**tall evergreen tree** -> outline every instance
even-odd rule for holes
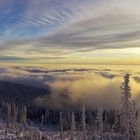
[[[64,140],[63,127],[63,123],[62,112],[60,112],[60,139],[63,140]]]
[[[83,138],[85,140],[87,140],[87,136],[86,123],[86,118],[85,105],[83,105],[82,110],[82,124]]]
[[[131,120],[130,105],[131,105],[130,103],[131,93],[131,89],[129,85],[129,74],[126,74],[124,77],[124,81],[121,86],[122,94],[121,100],[122,108],[121,123],[124,130],[125,138],[126,140],[130,140],[131,136],[130,137]]]
[[[23,106],[21,109],[20,120],[24,127],[25,125],[26,127],[27,121],[27,110],[26,106]]]
[[[98,125],[97,127],[98,131],[99,129],[100,139],[103,140],[103,110],[101,105],[99,108],[98,106],[97,119],[96,117],[97,125]]]
[[[76,128],[75,123],[75,117],[74,112],[72,112],[71,123],[71,140],[74,140]]]
[[[6,103],[5,107],[6,106],[5,110],[6,108],[6,117],[5,115],[6,119],[6,122],[8,127],[9,127],[11,119],[11,105],[10,107],[9,103]]]
[[[14,126],[17,120],[17,115],[18,111],[16,107],[15,103],[12,103],[11,108],[11,122]]]

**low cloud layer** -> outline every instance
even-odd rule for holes
[[[120,106],[120,99],[121,93],[120,86],[123,81],[123,76],[126,72],[126,66],[119,68],[114,67],[100,66],[94,66],[87,68],[74,68],[71,66],[63,69],[59,67],[54,68],[50,69],[49,67],[35,66],[1,66],[0,71],[0,79],[16,83],[21,84],[37,87],[46,88],[49,86],[51,90],[51,94],[46,96],[42,98],[38,98],[33,101],[36,104],[47,107],[49,106],[58,107],[75,107],[79,106],[83,103],[92,108],[97,107],[98,103],[102,102],[103,106],[107,108],[112,108]],[[130,85],[132,89],[132,98],[139,102],[140,91],[139,84],[139,74],[138,69],[134,69],[127,67],[127,70],[131,71]]]

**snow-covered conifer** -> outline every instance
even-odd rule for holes
[[[17,120],[17,112],[18,114],[17,109],[15,103],[12,103],[11,108],[11,122],[14,126]]]
[[[124,77],[124,81],[121,86],[122,92],[122,99],[121,97],[122,101],[121,99],[122,107],[122,111],[121,122],[122,126],[124,129],[125,138],[126,140],[130,140],[130,129],[131,119],[130,104],[131,93],[131,89],[129,85],[129,74],[126,74]]]
[[[25,126],[27,123],[27,110],[26,106],[23,106],[21,109],[20,119],[21,123]]]
[[[83,140],[87,140],[87,136],[86,123],[86,118],[85,105],[83,105],[82,110],[82,126],[83,136]]]
[[[6,117],[5,115],[6,119],[6,121],[8,128],[11,120],[11,107],[8,102],[7,104],[6,102],[6,109],[5,107],[6,111]]]
[[[103,140],[103,110],[101,105],[99,108],[98,106],[97,119],[98,128],[101,140]]]
[[[75,117],[74,112],[72,112],[71,123],[71,140],[74,140],[75,131],[76,131],[75,121]]]
[[[60,112],[60,139],[63,140],[65,139],[63,138],[64,136],[63,132],[64,134],[63,129],[63,123],[62,112]]]

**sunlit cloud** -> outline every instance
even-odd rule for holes
[[[110,63],[114,63],[118,62],[125,54],[125,61],[130,60],[129,56],[131,52],[131,48],[135,48],[132,50],[138,50],[140,42],[140,21],[139,16],[140,2],[137,0],[123,0],[125,1],[101,0],[98,1],[94,0],[46,0],[42,1],[38,0],[25,0],[21,1],[11,0],[2,0],[0,3],[0,53],[3,57],[8,57],[7,59],[1,59],[1,61],[8,61],[9,57],[22,57],[19,61],[24,62],[37,62],[70,63],[76,63],[85,62],[95,63],[94,58],[97,62]],[[140,58],[133,53],[133,61],[130,63],[138,63]],[[111,57],[108,59],[105,58],[107,57],[116,51],[116,48],[119,53],[116,53],[116,57]],[[124,48],[128,51],[123,51]],[[108,49],[113,51],[108,51]]]
[[[44,66],[18,65],[9,65],[5,65],[1,65],[0,70],[0,81],[6,81],[28,86],[36,87],[44,89],[50,89],[52,94],[46,95],[42,98],[41,96],[33,101],[32,102],[41,106],[50,106],[59,107],[78,106],[84,103],[89,107],[96,107],[101,100],[104,107],[109,108],[117,107],[120,105],[120,101],[121,91],[120,86],[123,81],[123,77],[126,72],[130,73],[130,83],[132,95],[132,100],[136,100],[139,106],[140,96],[140,89],[139,85],[140,79],[139,67],[131,66],[123,66],[118,68],[117,66],[101,66],[99,65],[95,67],[95,65],[87,67],[83,66],[76,67],[71,65],[66,65],[61,68],[60,65],[50,68],[49,65]]]

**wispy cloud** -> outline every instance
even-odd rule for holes
[[[116,1],[110,0],[98,0],[100,1],[92,0],[46,0],[42,1],[38,0],[25,0],[21,1],[11,0],[2,0],[0,3],[0,46],[1,54],[7,56],[5,50],[9,53],[13,53],[13,56],[18,57],[18,55],[22,53],[22,57],[25,57],[25,59],[35,59],[31,54],[36,55],[36,59],[40,60],[40,56],[45,59],[53,58],[55,58],[55,50],[60,51],[59,55],[61,61],[63,57],[64,58],[71,58],[74,54],[80,53],[79,57],[89,52],[95,52],[96,50],[119,49],[139,47],[140,41],[140,21],[139,16],[140,2],[137,0],[126,0],[122,1],[120,0]],[[46,54],[51,56],[45,57]]]

